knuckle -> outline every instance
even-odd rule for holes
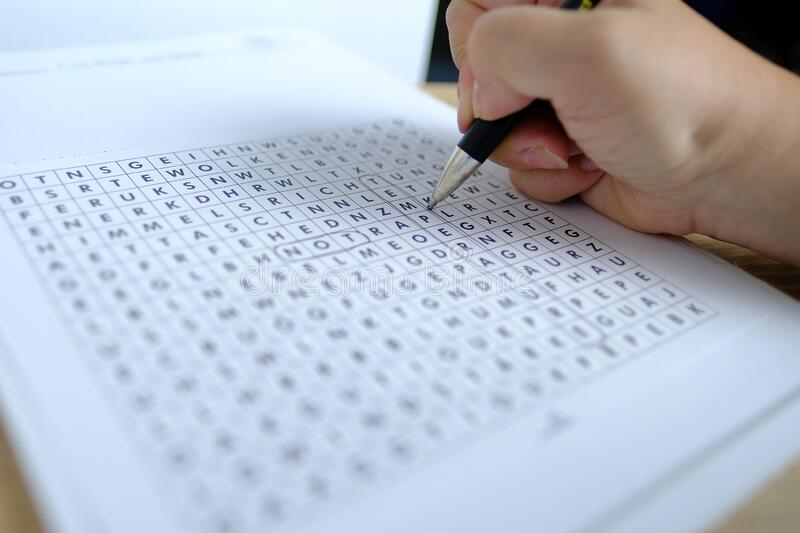
[[[448,30],[452,32],[454,28],[458,22],[458,12],[462,0],[453,0],[446,9],[445,14],[445,19]]]

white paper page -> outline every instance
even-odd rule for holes
[[[0,147],[0,245],[4,251],[0,389],[29,478],[52,528],[59,531],[289,531],[528,530],[565,531],[612,526],[626,521],[683,530],[709,523],[798,451],[776,445],[734,481],[711,468],[748,435],[800,389],[796,303],[684,242],[630,232],[576,203],[553,206],[529,201],[510,188],[500,169],[490,166],[433,214],[422,208],[456,137],[452,110],[310,34],[278,30],[124,47],[3,56],[0,60],[0,115],[5,126]],[[729,489],[698,495],[687,488],[693,479]],[[669,500],[693,511],[679,517],[661,509]]]
[[[438,3],[432,0],[405,0],[401,2],[375,2],[367,0],[295,0],[291,1],[259,0],[227,0],[223,3],[216,0],[140,0],[135,3],[115,2],[110,3],[104,0],[75,0],[56,2],[49,0],[27,0],[8,6],[0,20],[0,52],[14,52],[71,46],[97,46],[176,37],[215,31],[227,31],[258,27],[266,24],[274,26],[299,25],[312,28],[337,43],[359,54],[410,83],[419,83],[426,78]]]

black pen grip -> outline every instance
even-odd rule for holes
[[[538,113],[551,109],[548,102],[541,100],[536,100],[521,110],[500,119],[489,121],[477,118],[462,137],[457,146],[473,158],[482,164],[494,151],[528,112],[532,111]]]
[[[518,112],[497,120],[488,121],[481,119],[476,119],[458,143],[458,147],[468,154],[468,155],[483,164],[502,141],[519,122],[522,117],[523,112]]]

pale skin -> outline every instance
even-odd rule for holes
[[[491,158],[509,169],[511,181],[522,192],[543,202],[558,202],[576,195],[596,210],[629,227],[644,232],[677,234],[700,233],[744,246],[800,267],[800,78],[749,51],[678,0],[606,0],[592,12],[567,12],[553,8],[561,0],[452,0],[447,12],[451,48],[459,73],[458,128],[464,131],[475,117],[492,120],[521,109],[537,98],[549,100],[556,113],[527,117]]]

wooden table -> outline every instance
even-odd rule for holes
[[[719,533],[769,532],[774,533],[794,533],[800,530],[800,461],[798,461],[716,528]],[[41,533],[43,529],[22,479],[2,427],[0,425],[0,533]],[[688,236],[692,242],[735,265],[800,301],[800,271],[745,249],[701,236]],[[449,103],[455,103],[456,99],[454,84],[427,84],[424,89]]]

